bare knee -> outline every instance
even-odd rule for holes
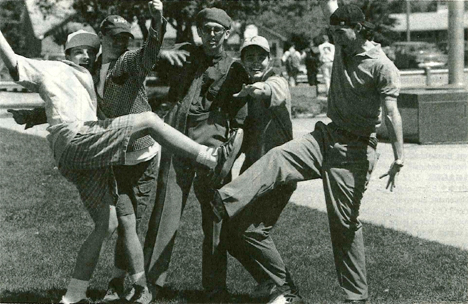
[[[139,114],[134,114],[136,118],[134,127],[135,131],[138,131],[151,128],[160,127],[164,125],[164,121],[155,113],[148,111],[147,112],[137,113]]]

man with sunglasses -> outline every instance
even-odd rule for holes
[[[368,298],[368,289],[362,224],[359,219],[360,205],[378,157],[377,149],[376,129],[381,123],[381,116],[385,120],[392,146],[395,160],[390,166],[388,172],[380,177],[388,176],[387,188],[391,190],[395,187],[396,178],[403,166],[404,157],[402,123],[397,103],[400,87],[399,72],[390,59],[386,57],[379,44],[372,42],[371,38],[373,25],[365,21],[365,16],[358,6],[350,4],[338,7],[337,0],[320,1],[325,15],[330,24],[335,44],[335,52],[328,103],[328,116],[332,122],[328,124],[319,121],[312,132],[271,150],[237,178],[217,191],[213,200],[214,214],[220,219],[235,218],[245,207],[259,204],[261,198],[282,186],[301,181],[322,178],[324,190],[335,264],[340,286],[346,296],[345,301],[351,303],[365,303]],[[276,301],[271,303],[289,303],[285,301]]]
[[[155,69],[160,73],[167,72],[170,88],[167,99],[174,105],[166,116],[166,122],[197,142],[212,147],[217,147],[228,140],[231,130],[241,127],[247,114],[245,103],[234,98],[233,94],[239,92],[248,78],[246,71],[225,52],[224,45],[229,36],[232,21],[225,11],[217,8],[205,8],[196,15],[197,30],[202,42],[201,46],[188,43],[177,44],[173,49],[160,52],[160,60]],[[193,185],[195,195],[201,206],[202,214],[202,227],[204,235],[202,259],[202,276],[203,286],[212,301],[226,296],[226,253],[217,249],[221,225],[213,221],[210,204],[214,188],[221,185],[223,181],[211,181],[209,176],[196,172],[197,165],[173,154],[163,148],[162,152],[155,205],[150,221],[144,245],[145,267],[149,283],[153,286],[153,296],[157,294],[164,285],[168,270],[176,234],[179,227],[182,213]]]

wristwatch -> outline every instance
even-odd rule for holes
[[[400,159],[398,159],[394,161],[394,165],[400,167],[398,168],[402,168],[404,165],[403,161]]]

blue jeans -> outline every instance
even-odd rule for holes
[[[332,123],[326,125],[319,121],[313,132],[271,150],[237,178],[230,183],[218,190],[229,216],[233,218],[250,204],[257,204],[259,198],[279,187],[301,181],[321,178],[323,182],[335,264],[339,283],[349,300],[368,299],[368,293],[362,225],[358,218],[361,200],[366,189],[378,157],[376,150],[377,143],[375,138],[364,138],[340,129]]]

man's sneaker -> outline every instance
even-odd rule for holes
[[[277,286],[275,282],[271,280],[267,280],[257,285],[253,292],[252,291],[251,297],[256,298],[270,298],[277,290]]]
[[[88,304],[92,303],[90,299],[86,298],[84,298],[76,302],[71,302],[66,299],[65,299],[64,295],[59,303],[62,304]]]
[[[211,183],[213,188],[218,188],[222,183],[224,179],[228,174],[231,170],[234,163],[240,153],[244,134],[242,129],[236,129],[231,132],[227,141],[217,148],[217,154],[218,162],[216,166],[211,174]]]
[[[306,304],[306,302],[296,293],[283,293],[272,297],[268,303],[269,304],[286,304],[291,303],[302,304]]]
[[[215,190],[214,193],[213,199],[210,203],[213,213],[214,217],[214,221],[219,223],[221,221],[229,218],[229,216],[226,210],[223,202],[217,190]]]
[[[144,304],[148,304],[152,301],[152,296],[147,286],[134,285],[134,288],[135,292],[133,296],[129,301],[131,303]]]
[[[125,280],[122,278],[114,278],[108,283],[108,288],[104,297],[101,301],[103,303],[110,303],[115,302],[119,300],[123,297],[124,289],[124,284]]]

